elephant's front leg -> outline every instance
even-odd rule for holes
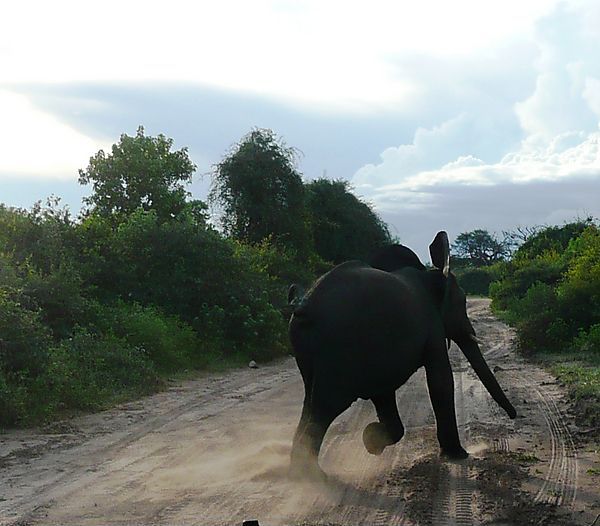
[[[428,355],[428,359],[425,365],[428,388],[437,424],[437,435],[441,450],[441,454],[452,459],[462,459],[467,458],[468,454],[461,445],[457,427],[454,396],[454,379],[445,344],[443,342]]]
[[[397,443],[404,436],[404,429],[397,408],[395,396],[395,390],[383,395],[372,397],[371,399],[375,406],[379,422],[373,422],[367,425],[363,432],[363,442],[368,452],[377,455],[381,454],[387,446]]]

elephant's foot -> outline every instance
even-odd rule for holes
[[[440,452],[440,456],[445,459],[452,460],[462,460],[468,458],[469,456],[468,452],[460,445],[452,448],[442,448]]]
[[[362,436],[364,444],[369,454],[380,455],[387,446],[395,443],[390,437],[384,424],[377,422],[372,422],[367,425],[364,430]]]

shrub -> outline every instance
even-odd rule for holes
[[[557,288],[557,292],[563,307],[564,312],[568,312],[576,333],[580,329],[588,329],[592,324],[600,322],[600,230],[594,226],[590,226],[577,238],[573,240],[565,254],[568,264],[564,279]]]
[[[552,252],[560,254],[566,250],[572,240],[577,238],[588,227],[594,224],[592,218],[587,218],[583,220],[579,220],[559,226],[552,226],[541,229],[531,236],[515,251],[513,259],[517,261],[520,260],[532,260],[537,258],[548,252]]]
[[[0,429],[5,426],[9,426],[17,424],[25,412],[25,408],[27,396],[26,390],[23,384],[17,375],[7,373],[0,368]]]
[[[495,276],[495,273],[491,267],[465,267],[454,272],[461,287],[465,293],[469,294],[482,295],[487,296],[489,293],[489,287]]]
[[[40,202],[36,203],[30,211],[20,209],[10,208],[0,204],[0,250],[9,255],[18,267],[27,263],[37,272],[47,274],[57,267],[66,259],[70,259],[73,252],[74,232],[73,225],[68,210],[60,207],[60,200],[56,198],[49,198],[46,206],[42,206]]]
[[[287,294],[281,291],[286,291],[290,285],[297,282],[307,285],[314,279],[315,271],[327,265],[314,254],[308,263],[300,262],[294,250],[292,249],[275,245],[269,238],[253,245],[234,241],[234,256],[255,272],[264,276],[272,285],[271,293],[275,292],[276,296],[272,298],[274,306],[279,306],[285,301]]]
[[[254,295],[246,299],[245,304],[240,304],[228,313],[225,329],[232,347],[226,351],[230,353],[243,353],[257,360],[267,360],[284,353],[286,346],[285,330],[286,325],[280,312],[273,307],[269,301],[265,291],[256,291]]]
[[[124,340],[113,335],[93,335],[84,330],[80,330],[70,339],[62,342],[50,351],[51,358],[43,383],[51,395],[51,410],[64,409],[80,409],[85,410],[98,409],[115,400],[136,394],[144,394],[156,390],[158,382],[154,367],[146,352],[142,349],[128,345]]]
[[[512,303],[508,319],[516,325],[522,347],[527,353],[539,349],[554,349],[564,343],[564,322],[558,316],[558,299],[554,289],[549,285],[542,283],[537,283],[531,286],[523,298],[516,300]]]
[[[173,316],[166,315],[156,307],[151,306],[145,307],[139,304],[127,304],[123,302],[117,302],[114,306],[95,305],[95,319],[91,323],[100,334],[112,333],[130,346],[144,351],[159,372],[171,372],[182,369],[197,368],[207,365],[210,359],[217,351],[217,344],[215,335],[207,338],[205,333],[202,341],[192,327]]]
[[[510,309],[510,305],[516,300],[523,298],[531,287],[537,283],[542,283],[552,287],[556,286],[561,279],[566,266],[564,261],[560,254],[552,251],[543,254],[531,260],[522,259],[510,262],[497,268],[499,276],[498,280],[490,284],[489,292],[493,299],[492,306],[495,310],[501,310]]]
[[[592,325],[588,330],[581,330],[578,335],[574,338],[573,345],[574,349],[578,351],[597,353],[600,357],[600,323]]]
[[[221,339],[220,348],[226,353],[243,351],[248,344],[253,354],[260,348],[260,354],[270,355],[273,349],[282,349],[282,320],[274,320],[271,312],[276,312],[270,302],[285,294],[275,292],[276,280],[266,272],[265,266],[272,265],[265,256],[264,260],[251,249],[240,249],[240,244],[223,238],[203,223],[196,223],[189,214],[169,222],[159,222],[154,211],[137,210],[120,224],[115,230],[111,230],[103,219],[91,215],[81,226],[82,256],[85,278],[98,300],[109,303],[117,297],[126,302],[136,302],[144,306],[156,306],[169,315],[177,316],[190,325],[212,345],[217,338]]]
[[[33,308],[39,309],[40,319],[51,331],[53,336],[57,340],[71,336],[75,327],[83,317],[88,304],[82,294],[80,277],[71,265],[63,264],[45,276],[31,270],[23,281],[23,295],[29,299]]]
[[[20,291],[3,288],[0,292],[0,369],[5,372],[32,375],[38,374],[45,369],[47,358],[47,349],[51,341],[50,332],[43,324],[38,312],[25,308],[22,303],[24,298]]]
[[[587,348],[589,338],[593,343],[596,332],[590,329],[600,322],[600,229],[589,221],[569,224],[562,227],[552,227],[538,233],[532,241],[525,244],[518,250],[513,261],[506,265],[501,274],[501,279],[490,286],[494,309],[506,309],[505,317],[517,327],[523,347],[529,350],[564,350],[570,348]]]
[[[78,330],[73,337],[47,349],[47,366],[35,375],[28,374],[24,371],[0,371],[0,425],[28,424],[42,421],[60,412],[76,410],[94,410],[101,409],[115,402],[132,396],[153,392],[160,385],[153,365],[144,350],[129,345],[123,340],[112,335],[93,335],[83,330]]]

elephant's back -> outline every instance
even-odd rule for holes
[[[338,266],[321,278],[306,295],[299,308],[292,317],[291,326],[302,325],[314,332],[320,340],[331,340],[331,344],[344,345],[348,348],[366,345],[384,346],[391,344],[401,336],[412,341],[415,326],[421,326],[425,322],[427,306],[424,296],[425,292],[419,280],[412,273],[402,274],[393,274],[373,268],[361,262],[353,261]]]

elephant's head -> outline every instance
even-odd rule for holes
[[[436,302],[440,311],[443,321],[447,339],[452,340],[457,344],[492,397],[507,413],[510,418],[515,418],[517,412],[507,398],[487,364],[481,352],[475,332],[467,314],[465,293],[460,287],[456,278],[450,270],[450,253],[447,233],[442,231],[437,234],[429,248],[432,262],[435,268],[427,271],[416,254],[406,247],[398,244],[381,250],[372,257],[370,262],[371,266],[390,272],[397,271],[407,267],[412,267],[422,271],[425,279],[430,283],[430,290],[434,291],[432,300]]]

